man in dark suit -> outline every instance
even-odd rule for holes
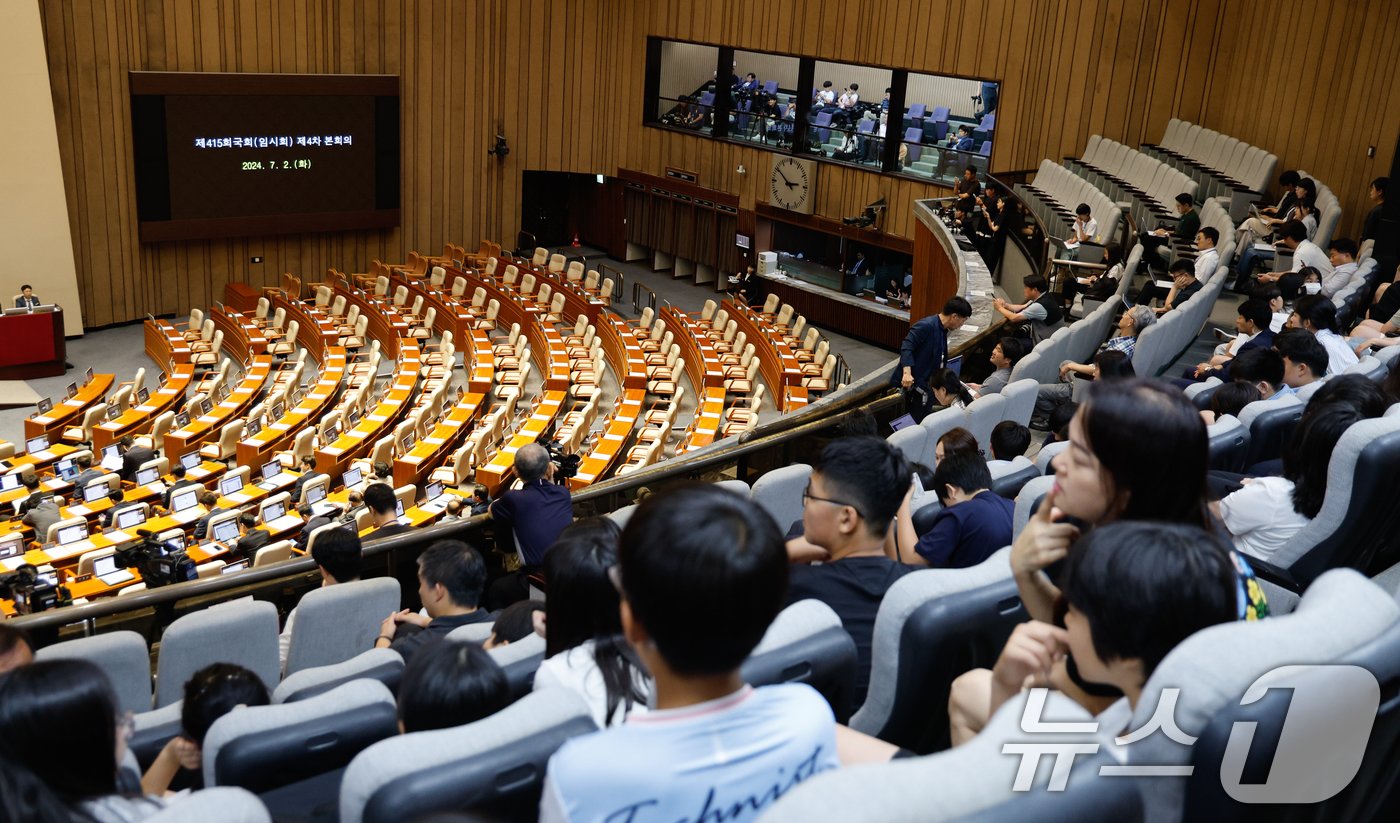
[[[371,513],[375,529],[365,540],[374,540],[409,531],[411,527],[398,523],[396,511],[396,499],[393,489],[386,483],[372,483],[364,491],[364,501]]]
[[[197,521],[193,531],[194,540],[203,540],[207,537],[211,520],[217,516],[231,511],[231,509],[222,508],[217,505],[219,497],[216,493],[207,490],[199,494],[198,502],[208,510],[208,514]]]
[[[32,285],[27,284],[22,285],[22,293],[16,300],[15,304],[16,308],[33,308],[41,305],[41,302],[33,293]]]
[[[947,358],[947,334],[960,328],[972,314],[971,306],[966,299],[960,296],[954,296],[947,301],[939,314],[927,317],[912,325],[901,346],[900,362],[890,376],[888,385],[905,388],[926,385],[933,372],[945,366]]]
[[[257,527],[257,520],[254,514],[244,512],[239,519],[241,534],[236,543],[234,549],[244,557],[251,561],[255,557],[257,550],[266,546],[271,543],[271,534],[264,529]]]
[[[73,481],[76,493],[75,497],[81,500],[82,490],[87,483],[102,477],[107,473],[94,467],[91,453],[81,455],[75,459],[75,465],[80,471]]]
[[[1234,358],[1246,351],[1257,348],[1272,349],[1274,334],[1270,329],[1272,313],[1267,303],[1257,299],[1249,299],[1241,303],[1237,309],[1236,329],[1239,333],[1248,336],[1247,340],[1232,352],[1228,343],[1223,343],[1209,360],[1186,369],[1182,377],[1174,382],[1183,387],[1215,376],[1226,382],[1230,381],[1230,366]]]
[[[162,503],[163,508],[169,509],[174,495],[182,489],[193,486],[202,486],[199,482],[186,477],[187,471],[182,464],[177,462],[171,469],[171,474],[176,478],[174,483],[167,489],[163,496]]]
[[[315,456],[307,455],[301,458],[299,462],[301,473],[295,482],[291,490],[291,501],[296,503],[301,501],[304,487],[308,482],[327,476],[315,470]]]
[[[311,505],[303,503],[297,507],[297,511],[305,521],[301,531],[295,540],[295,545],[298,550],[305,551],[311,534],[321,527],[336,523],[339,514],[338,510],[333,510],[323,515],[315,515]]]
[[[156,459],[157,455],[153,449],[136,445],[134,437],[130,435],[125,435],[120,439],[119,444],[122,448],[122,467],[120,473],[120,478],[125,481],[133,481],[138,468],[148,461]]]

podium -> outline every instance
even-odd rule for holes
[[[25,380],[63,375],[65,371],[66,350],[62,307],[45,304],[32,310],[7,308],[0,316],[0,353],[0,380]]]

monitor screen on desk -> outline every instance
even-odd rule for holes
[[[347,488],[357,486],[361,481],[363,473],[359,467],[353,467],[346,470],[342,476],[342,482]]]
[[[36,453],[45,451],[49,444],[47,438],[42,436],[31,438],[26,441],[26,452],[32,455]]]
[[[318,484],[305,488],[303,496],[304,502],[310,505],[314,505],[324,500],[327,496],[327,488],[325,484]]]
[[[83,492],[83,498],[85,503],[93,503],[101,500],[107,497],[109,493],[109,488],[104,482],[90,485],[84,487]]]
[[[93,572],[95,576],[100,578],[118,571],[117,558],[115,554],[109,554],[94,560],[93,565]]]
[[[265,482],[273,482],[283,471],[280,461],[274,460],[263,465],[262,470],[262,475]]]
[[[55,464],[55,473],[62,479],[66,481],[70,481],[77,476],[78,472],[73,459],[64,459]]]
[[[66,397],[71,398],[77,394],[79,386],[75,381],[67,385],[66,390]]]
[[[11,474],[0,475],[0,491],[7,491],[19,487],[20,483],[20,477],[18,473],[9,473]]]
[[[94,368],[90,367],[85,370],[85,383],[90,382],[95,378]]]
[[[106,412],[107,421],[113,421],[122,415],[122,410],[120,406],[115,404],[113,405],[109,405]]]
[[[246,437],[251,437],[256,435],[262,430],[263,426],[261,417],[254,417],[249,420],[246,429]]]
[[[405,512],[404,505],[402,499],[398,499],[396,502],[396,515],[399,517],[403,517]]]
[[[86,523],[82,523],[69,526],[59,529],[57,536],[57,541],[59,545],[66,545],[83,540],[87,537],[87,527]]]
[[[227,518],[215,524],[212,530],[212,539],[226,545],[237,539],[239,530],[237,518]]]
[[[51,398],[44,398],[39,401],[37,405],[37,411],[38,415],[45,415],[52,411],[53,406],[53,402]]]
[[[175,422],[175,428],[180,429],[188,427],[190,423],[190,416],[188,412],[182,411],[176,415]]]
[[[220,574],[227,574],[243,570],[249,567],[246,559],[230,564],[226,565],[220,569]]]
[[[222,384],[215,390],[215,401],[221,403],[227,399],[230,393],[230,391],[227,385]]]
[[[200,465],[201,459],[197,452],[190,452],[182,455],[180,462],[182,466],[188,471],[193,469]]]
[[[171,508],[172,512],[179,513],[194,508],[198,505],[198,498],[199,490],[192,489],[178,493],[171,499]]]
[[[136,393],[137,405],[143,405],[148,402],[150,394],[149,389],[145,387],[141,387]]]
[[[118,529],[129,529],[145,521],[147,515],[142,507],[130,507],[119,512],[116,516],[116,525]]]
[[[22,555],[24,552],[24,539],[21,533],[15,532],[0,539],[0,559],[8,558]]]
[[[232,475],[221,479],[219,483],[219,493],[223,496],[227,497],[233,494],[240,492],[243,487],[243,479],[241,475]]]
[[[286,510],[284,502],[280,502],[270,503],[264,507],[262,513],[262,520],[264,524],[268,524],[284,516]]]
[[[158,467],[148,467],[138,471],[135,477],[136,484],[139,486],[145,486],[154,483],[158,480],[160,475]]]

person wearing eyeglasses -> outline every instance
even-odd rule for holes
[[[856,644],[858,663],[854,699],[857,705],[864,699],[871,667],[871,648],[876,615],[886,590],[913,567],[891,560],[885,552],[886,535],[911,483],[911,468],[903,454],[879,437],[865,436],[835,440],[824,449],[803,495],[803,538],[827,554],[822,565],[792,565],[787,603],[814,598],[831,606]]]

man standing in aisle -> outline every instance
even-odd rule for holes
[[[927,317],[912,325],[901,346],[899,364],[890,376],[889,385],[907,389],[917,385],[925,385],[935,370],[945,367],[947,359],[947,333],[960,329],[973,312],[969,302],[961,296],[954,296],[947,301],[939,314]]]

